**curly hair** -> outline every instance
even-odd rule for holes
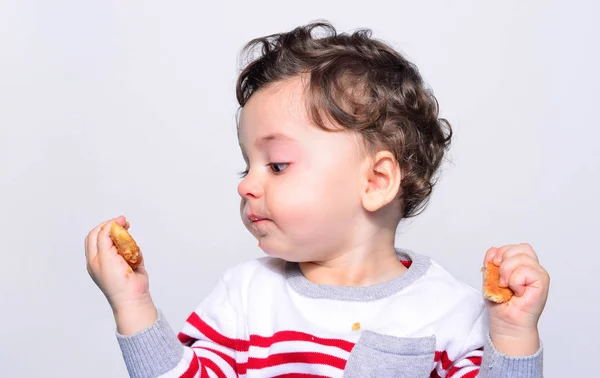
[[[416,66],[384,42],[371,38],[371,29],[359,29],[351,34],[340,33],[328,22],[320,21],[296,28],[288,32],[270,35],[251,40],[243,49],[241,57],[246,59],[236,85],[236,95],[241,109],[255,92],[272,84],[300,75],[307,75],[307,110],[312,123],[326,131],[336,131],[326,126],[323,116],[344,128],[356,131],[363,137],[368,151],[372,153],[384,150],[391,151],[398,163],[403,174],[398,195],[402,201],[402,218],[414,217],[425,209],[436,181],[434,176],[440,165],[445,152],[449,147],[453,129],[446,119],[438,118],[438,103],[432,92],[425,85]],[[323,30],[324,36],[315,36],[313,31]]]

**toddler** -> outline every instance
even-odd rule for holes
[[[506,304],[486,303],[480,292],[456,280],[436,262],[421,254],[395,246],[396,228],[402,219],[415,216],[424,209],[435,182],[435,174],[451,141],[451,125],[438,116],[438,101],[426,87],[416,67],[385,43],[372,38],[369,29],[340,34],[327,22],[318,22],[250,41],[244,50],[249,59],[237,81],[237,98],[241,107],[238,122],[238,140],[246,165],[239,187],[241,219],[267,256],[241,264],[225,272],[210,295],[195,308],[178,334],[173,332],[161,311],[156,309],[148,289],[148,275],[143,264],[133,271],[118,253],[109,235],[111,222],[127,226],[123,216],[108,220],[90,231],[85,241],[88,272],[106,297],[116,318],[117,338],[131,377],[542,377],[542,352],[537,325],[548,295],[549,277],[529,244],[505,245],[482,252],[483,262],[493,261],[500,269],[501,283],[516,293]]]

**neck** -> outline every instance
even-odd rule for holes
[[[337,254],[331,259],[324,261],[299,263],[300,270],[308,280],[318,284],[341,286],[369,286],[388,281],[405,272],[407,268],[399,261],[394,248],[394,236],[392,232],[391,241],[389,236],[375,235],[371,239],[372,243],[365,243]]]

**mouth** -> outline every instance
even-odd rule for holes
[[[263,222],[269,220],[269,219],[264,217],[253,214],[249,214],[248,217],[251,223],[255,224],[256,223]]]

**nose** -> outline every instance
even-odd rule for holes
[[[238,184],[238,193],[242,199],[255,198],[260,198],[263,194],[263,189],[259,179],[255,174],[250,173]]]

